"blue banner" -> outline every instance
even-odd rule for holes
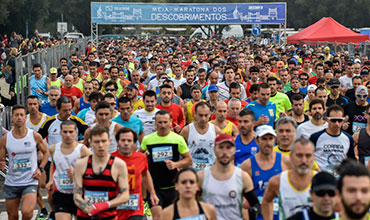
[[[265,24],[277,24],[286,23],[286,3],[265,3],[231,4],[157,4],[117,3],[91,2],[91,22],[101,24],[184,24],[182,25],[191,24],[203,25],[214,24],[254,24],[258,23]]]

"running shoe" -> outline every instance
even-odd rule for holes
[[[148,216],[151,216],[152,214],[148,203],[147,200],[144,204],[144,214]]]
[[[44,208],[45,209],[41,209],[39,216],[37,219],[38,220],[47,220],[48,214],[47,210]]]

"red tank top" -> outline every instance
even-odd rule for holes
[[[96,174],[93,172],[92,161],[92,155],[90,155],[88,159],[87,167],[85,172],[83,176],[83,182],[82,180],[83,187],[83,191],[82,198],[90,204],[104,202],[114,199],[118,194],[117,186],[117,182],[113,180],[111,172],[113,162],[115,157],[111,156],[104,170],[100,174]],[[99,213],[98,216],[103,220],[117,220],[117,215],[116,208],[111,208]],[[82,211],[83,210],[78,209],[77,213],[78,219],[90,219],[92,218]]]

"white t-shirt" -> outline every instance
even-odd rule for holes
[[[181,78],[178,80],[175,78],[170,79],[174,82],[174,88],[176,89],[181,85],[186,82],[186,79],[182,77],[183,78]]]
[[[352,78],[350,78],[346,75],[343,76],[339,78],[339,79],[342,89],[348,89],[346,88],[350,89],[353,88],[352,83]]]
[[[142,121],[144,134],[145,136],[155,132],[156,131],[155,124],[155,114],[160,110],[155,108],[152,112],[148,112],[144,109],[141,109],[134,112],[133,115],[137,117]]]
[[[298,126],[297,130],[296,139],[300,138],[301,137],[308,139],[309,139],[312,134],[327,128],[328,127],[328,123],[326,121],[323,125],[319,126],[314,125],[311,121],[311,120],[308,121],[303,123]]]

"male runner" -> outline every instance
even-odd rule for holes
[[[93,85],[91,81],[87,81],[89,82],[85,82],[83,86],[83,96],[76,100],[74,103],[73,111],[77,114],[80,111],[86,108],[90,107],[89,98],[90,95],[93,91]]]
[[[222,133],[228,134],[234,137],[236,137],[239,133],[239,131],[236,125],[230,121],[226,119],[227,117],[228,109],[228,105],[223,101],[218,101],[215,107],[214,116],[215,114],[215,120],[211,121],[214,125],[215,125],[220,129]],[[217,85],[216,88],[218,88]]]
[[[111,219],[116,220],[117,216],[116,207],[128,201],[129,197],[129,192],[127,168],[125,162],[120,159],[110,155],[108,151],[110,140],[109,132],[108,128],[97,125],[91,130],[90,137],[91,145],[94,151],[94,154],[79,160],[75,163],[74,176],[73,180],[74,184],[74,201],[78,208],[77,215],[79,219],[91,219],[92,216],[96,216],[103,220]]]
[[[77,208],[74,203],[73,198],[73,171],[75,162],[80,159],[92,154],[88,148],[82,144],[78,143],[75,139],[77,134],[76,123],[70,120],[66,120],[61,123],[61,127],[60,134],[62,138],[62,142],[55,144],[50,147],[50,154],[52,158],[51,170],[56,170],[49,173],[49,181],[45,187],[50,191],[54,191],[53,195],[55,217],[57,220],[62,219],[71,219],[72,215],[76,216],[77,212]]]
[[[3,191],[3,196],[5,199],[5,204],[9,220],[19,220],[18,212],[19,206],[22,201],[22,206],[21,211],[23,220],[27,220],[33,218],[33,211],[36,206],[38,182],[48,160],[49,154],[47,147],[42,138],[38,133],[26,127],[26,108],[21,105],[15,105],[12,109],[12,115],[11,117],[14,127],[7,135],[2,137],[0,141],[0,169],[4,171],[5,167],[5,158],[7,153],[9,160],[8,171],[5,180]],[[37,148],[43,153],[43,158],[39,166],[37,162]]]
[[[235,153],[235,144],[232,136],[225,134],[221,134],[216,137],[214,150],[216,157],[215,164],[203,170],[198,172],[199,180],[198,184],[202,189],[203,194],[202,197],[204,202],[214,205],[216,209],[218,219],[223,220],[229,219],[238,220],[243,219],[241,211],[242,209],[242,197],[244,196],[248,201],[251,207],[249,214],[250,219],[254,219],[260,212],[260,204],[256,194],[253,190],[253,183],[249,175],[233,164],[233,157]]]

